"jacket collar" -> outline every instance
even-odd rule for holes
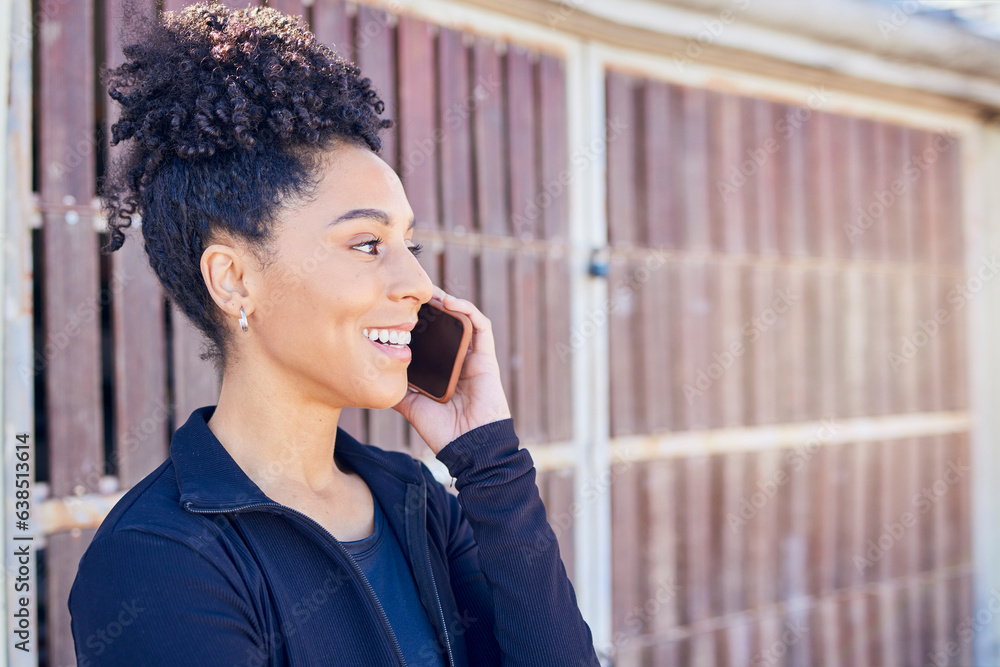
[[[170,457],[175,469],[180,495],[180,506],[187,508],[187,503],[200,510],[228,511],[257,504],[270,504],[274,503],[239,466],[210,429],[207,423],[216,409],[215,404],[195,409],[185,423],[175,431],[170,444]],[[419,485],[424,481],[417,464],[410,458],[360,443],[338,426],[335,443],[335,456],[359,474],[376,494],[389,493],[389,487],[402,483]]]

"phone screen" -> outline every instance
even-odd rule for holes
[[[422,305],[418,314],[418,320],[411,334],[411,360],[407,371],[408,381],[434,396],[441,397],[446,393],[451,376],[461,345],[464,329],[462,322],[455,317],[428,303]]]

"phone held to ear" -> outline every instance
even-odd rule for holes
[[[469,317],[464,314],[446,309],[439,299],[433,298],[428,302],[423,304],[418,314],[418,320],[412,332],[410,341],[411,359],[407,372],[409,386],[433,400],[444,403],[452,398],[471,339],[473,326]]]

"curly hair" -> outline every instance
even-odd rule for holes
[[[230,334],[201,276],[200,261],[204,249],[218,237],[242,242],[265,269],[274,259],[275,220],[282,205],[311,198],[317,181],[317,156],[340,142],[352,142],[380,152],[379,130],[393,126],[391,120],[380,118],[385,105],[358,68],[323,45],[296,19],[262,6],[235,10],[210,2],[190,6],[132,28],[124,64],[104,72],[110,97],[122,105],[119,120],[112,126],[111,146],[131,140],[101,184],[100,192],[111,239],[100,251],[106,255],[123,246],[126,228],[138,214],[147,258],[169,298],[208,339],[199,358],[212,362],[221,377],[230,356]]]

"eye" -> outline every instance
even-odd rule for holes
[[[354,248],[361,248],[365,246],[369,246],[378,247],[383,243],[383,239],[381,237],[377,237],[372,240],[360,243],[351,247]],[[377,255],[378,253],[371,252],[362,250],[368,254],[373,255]]]
[[[352,248],[362,248],[365,246],[380,247],[383,243],[383,239],[379,237],[374,238],[374,239],[354,245]],[[423,248],[423,244],[416,244],[408,248],[414,256],[418,256],[421,252]],[[361,250],[367,254],[376,256],[380,253],[375,253],[377,252]]]

